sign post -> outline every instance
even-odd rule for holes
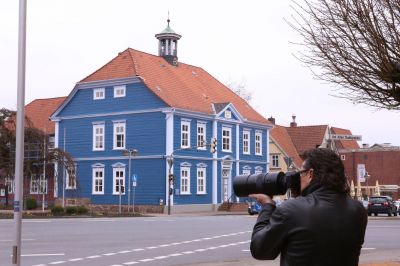
[[[135,188],[136,190],[138,176],[135,174],[133,174],[132,177],[133,194],[132,204],[133,208],[133,214],[135,211],[134,209],[135,205]]]

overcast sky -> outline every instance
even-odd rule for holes
[[[277,124],[288,126],[292,119],[292,114],[298,116],[296,120],[299,126],[324,124],[349,129],[356,135],[362,135],[362,143],[390,143],[400,146],[400,112],[377,110],[367,106],[355,105],[348,101],[330,96],[335,93],[335,87],[314,79],[311,74],[292,54],[301,48],[291,43],[299,41],[299,37],[286,23],[284,19],[290,19],[292,12],[289,0],[270,1],[262,0],[242,1],[232,0],[205,0],[201,1],[155,0],[135,1],[131,0],[28,0],[27,35],[26,104],[37,98],[48,98],[68,95],[78,81],[95,71],[128,47],[157,55],[157,41],[154,35],[162,31],[166,26],[166,21],[169,9],[172,29],[183,36],[178,45],[178,61],[201,67],[225,84],[234,82],[244,84],[253,97],[251,103],[256,110],[265,117],[275,117]],[[17,104],[18,0],[0,0],[0,107],[16,109]]]

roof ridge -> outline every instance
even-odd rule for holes
[[[137,76],[140,76],[139,72],[139,68],[136,60],[132,53],[132,51],[137,51],[137,50],[130,48],[127,49],[130,57],[132,61],[134,66],[134,70]]]

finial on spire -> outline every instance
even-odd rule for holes
[[[169,26],[170,21],[169,14],[169,9],[168,11],[168,20],[167,18],[168,28]]]

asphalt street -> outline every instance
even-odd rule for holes
[[[249,241],[251,232],[256,216],[240,215],[218,216],[167,216],[155,217],[121,218],[31,219],[23,220],[22,243],[22,265],[44,266],[49,265],[109,266],[126,265],[235,265],[279,265],[279,261],[260,262],[252,259],[249,250]],[[369,262],[395,260],[400,261],[400,217],[374,217],[369,219],[365,242],[360,259],[361,262]],[[11,251],[13,235],[13,220],[0,220],[0,266],[6,266],[11,265]]]

